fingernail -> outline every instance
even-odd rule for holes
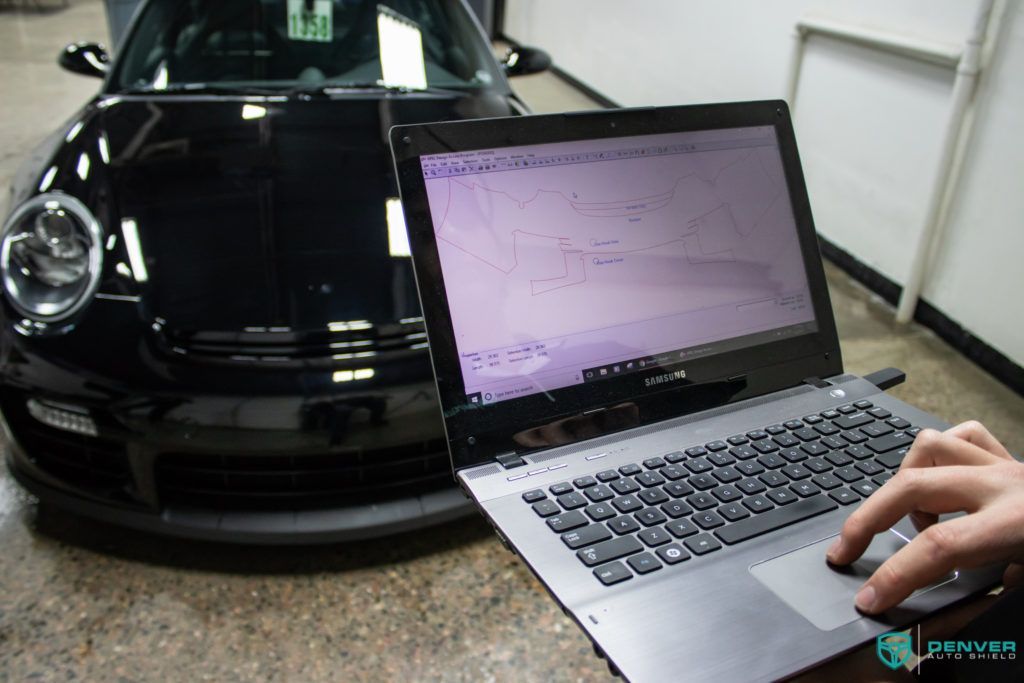
[[[838,538],[828,549],[826,554],[828,561],[834,562],[838,556],[840,551],[842,547],[842,538]]]
[[[855,598],[855,604],[858,609],[865,612],[872,612],[872,609],[876,601],[876,590],[870,585],[865,585],[857,594]]]

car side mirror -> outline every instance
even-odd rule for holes
[[[552,62],[550,55],[542,49],[521,46],[513,46],[508,49],[502,62],[506,75],[511,77],[542,72],[548,69]]]
[[[58,57],[58,64],[66,70],[78,74],[95,77],[104,78],[109,70],[109,57],[105,48],[97,43],[80,42],[71,44],[65,47]]]

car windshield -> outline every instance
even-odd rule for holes
[[[256,88],[279,89],[341,87],[376,87],[418,90],[433,88],[476,89],[500,86],[504,83],[483,36],[458,0],[149,0],[125,45],[108,87],[114,91],[177,91],[193,88]]]

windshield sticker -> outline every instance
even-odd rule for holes
[[[332,15],[332,0],[288,0],[288,38],[292,40],[318,42],[330,42],[333,36]]]

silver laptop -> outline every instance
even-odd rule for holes
[[[789,113],[784,102],[770,101],[480,120],[394,127],[391,142],[455,477],[511,552],[517,553],[616,671],[629,681],[770,680],[791,676],[989,586],[999,577],[996,571],[960,572],[924,589],[881,618],[862,617],[853,607],[853,594],[877,566],[915,534],[906,521],[877,537],[863,559],[840,571],[825,564],[825,550],[852,509],[891,478],[920,428],[946,425],[883,392],[899,373],[882,373],[864,378],[845,373]]]

